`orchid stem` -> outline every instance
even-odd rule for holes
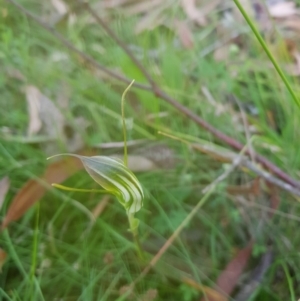
[[[134,214],[130,213],[127,212],[129,224],[130,226],[130,230],[132,233],[136,247],[137,252],[140,259],[144,261],[144,256],[142,248],[140,242],[138,232],[138,225],[137,221],[134,217]],[[121,102],[121,106],[122,120],[123,126],[124,146],[124,164],[127,168],[128,166],[128,159],[127,148],[126,127],[125,112],[124,107],[125,101],[125,97],[127,93],[131,87],[134,83],[135,80],[132,80],[131,82],[125,90],[122,95]]]
[[[124,164],[127,168],[128,164],[127,145],[126,130],[125,112],[124,109],[125,97],[127,93],[133,84],[135,80],[132,80],[128,87],[125,90],[122,95],[121,101],[121,105],[122,119],[123,127],[124,145]]]
[[[136,223],[136,219],[134,218],[134,214],[130,213],[127,213],[130,227],[130,230],[133,236],[136,248],[137,253],[140,259],[143,260],[144,260],[144,252],[143,252],[139,238],[138,231],[138,224]]]

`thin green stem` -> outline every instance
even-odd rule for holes
[[[143,260],[144,260],[144,255],[140,242],[138,232],[138,221],[135,217],[134,219],[134,214],[130,213],[127,213],[129,223],[130,227],[130,230],[132,233],[136,247],[137,252],[140,259]]]
[[[121,101],[121,105],[122,119],[123,127],[124,145],[124,165],[127,166],[128,164],[127,146],[126,129],[125,113],[124,109],[125,97],[127,93],[133,84],[135,80],[132,80],[128,87],[125,90],[122,95]]]
[[[5,229],[3,233],[5,240],[7,243],[8,249],[10,256],[14,262],[14,264],[18,267],[19,271],[26,280],[26,281],[30,282],[28,281],[30,280],[28,274],[23,265],[23,263],[19,257],[18,258],[18,254],[15,248],[16,247],[11,238],[7,229]]]
[[[54,186],[53,187],[63,190],[69,191],[84,192],[93,192],[106,193],[108,192],[104,190],[92,189],[81,189],[69,187],[62,185],[54,183],[50,185]]]
[[[40,202],[38,202],[36,206],[36,210],[35,227],[34,235],[33,240],[32,257],[32,261],[30,273],[31,290],[31,296],[35,295],[34,294],[35,280],[35,274],[37,263],[37,250],[38,246],[39,230],[39,224],[40,206]]]
[[[300,101],[297,97],[289,83],[286,77],[277,63],[275,59],[271,53],[268,47],[257,29],[254,24],[254,23],[248,15],[240,3],[239,0],[233,0],[243,16],[261,45],[264,50],[272,63],[277,72],[286,86],[292,97],[294,101],[300,109]]]
[[[128,213],[127,212],[130,229],[132,233],[136,247],[139,258],[143,261],[144,257],[141,245],[139,240],[138,229],[138,220],[134,218],[134,214]],[[127,93],[131,87],[134,83],[135,80],[132,80],[132,81],[122,94],[121,102],[121,106],[122,120],[123,126],[124,146],[124,164],[127,168],[128,164],[127,146],[126,129],[125,112],[124,108],[125,102],[125,97]]]
[[[285,273],[288,285],[289,291],[290,291],[291,301],[296,301],[296,297],[295,295],[293,281],[288,269],[287,265],[284,263],[282,263],[282,267]]]
[[[144,255],[140,242],[138,233],[134,234],[133,233],[134,240],[136,247],[138,255],[141,260],[144,260],[145,256],[144,258]]]

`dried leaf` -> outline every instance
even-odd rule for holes
[[[50,185],[52,182],[61,183],[77,171],[83,168],[79,161],[74,158],[69,158],[49,165],[44,174],[40,179],[36,180],[31,180],[26,183],[20,190],[14,198],[11,203],[5,217],[2,222],[1,228],[2,230],[8,226],[12,222],[18,219],[32,206],[42,198],[46,191],[52,188]]]
[[[40,117],[42,121],[43,125],[43,130],[45,134],[51,137],[60,137],[64,131],[65,120],[63,115],[61,112],[51,100],[40,92],[39,90],[38,92],[41,105],[40,108]]]
[[[27,131],[28,136],[30,136],[39,132],[42,126],[42,122],[39,115],[40,107],[40,91],[36,88],[33,86],[27,86],[25,91],[28,108],[29,118],[29,123]]]
[[[37,202],[41,199],[46,192],[52,188],[51,184],[55,182],[56,183],[62,183],[69,177],[76,172],[83,169],[83,165],[75,158],[72,157],[59,161],[49,165],[46,170],[44,174],[40,179],[36,180],[29,180],[20,190],[17,194],[12,201],[4,218],[2,222],[1,229],[2,230],[7,227],[10,223],[19,219],[29,209]],[[147,170],[147,166],[151,166],[149,162],[145,165],[139,165],[135,163],[136,157],[129,156],[128,158],[129,168],[135,171]],[[95,207],[93,214],[99,216],[107,204],[108,198],[107,201],[103,202],[103,206]],[[146,162],[143,159],[142,162]]]
[[[215,289],[225,296],[230,295],[233,291],[244,269],[247,264],[249,259],[252,252],[253,242],[250,242],[247,247],[239,251],[236,255],[228,264],[221,274],[218,278]],[[221,299],[216,299],[213,297],[205,296],[207,297],[200,300],[205,301],[218,301]]]
[[[270,6],[269,8],[269,12],[270,16],[277,18],[284,18],[292,16],[297,14],[298,12],[298,10],[296,8],[296,3],[292,1],[287,1],[289,2],[280,2]]]
[[[7,257],[7,253],[2,249],[0,247],[0,273],[2,272],[2,268],[5,262]]]
[[[43,124],[43,130],[46,135],[50,137],[57,137],[64,133],[64,117],[60,111],[49,98],[42,94],[40,90],[34,86],[27,86],[25,91],[28,104],[30,119],[30,123],[28,129],[28,135],[36,134],[40,131]]]
[[[252,252],[253,243],[251,242],[250,242],[247,247],[239,251],[236,255],[229,263],[219,277],[217,281],[217,286],[219,290],[228,295],[230,295],[235,287],[243,271],[247,264],[249,259]]]
[[[240,301],[249,300],[250,298],[256,290],[262,283],[264,276],[272,264],[274,260],[274,255],[272,251],[268,250],[262,257],[259,263],[253,271],[250,276],[248,283],[246,283],[235,297],[234,300],[236,301]]]
[[[191,31],[186,22],[175,20],[175,26],[177,34],[184,48],[189,49],[193,48],[194,45],[193,40],[193,35]]]
[[[80,132],[76,131],[76,127],[84,130],[90,123],[81,117],[74,119],[72,124],[68,124],[65,120],[64,116],[59,108],[49,98],[42,94],[40,90],[33,86],[26,86],[26,97],[28,102],[30,117],[30,122],[28,130],[28,135],[32,135],[39,132],[49,138],[54,139],[53,140],[42,143],[41,147],[46,154],[49,155],[57,152],[57,140],[64,142],[69,152],[75,152],[83,148],[84,142]],[[63,92],[59,94],[62,96],[57,99],[62,105],[61,109],[65,110],[68,103],[68,91]],[[70,133],[66,133],[67,126],[73,130]]]
[[[0,211],[1,209],[5,199],[5,197],[9,189],[10,185],[10,181],[8,177],[5,177],[0,180]]]

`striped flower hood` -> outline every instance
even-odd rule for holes
[[[79,158],[82,162],[86,170],[93,179],[108,192],[116,196],[121,204],[122,204],[128,213],[133,213],[138,212],[142,208],[143,204],[144,195],[143,190],[138,180],[134,174],[123,164],[121,160],[105,156],[92,156],[90,157],[73,154],[61,154],[72,156]]]

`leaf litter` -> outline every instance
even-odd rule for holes
[[[32,85],[25,86],[26,101],[27,100],[29,116],[29,123],[27,131],[29,137],[36,135],[47,137],[48,141],[44,141],[40,146],[47,156],[57,152],[61,143],[66,147],[68,152],[76,152],[84,147],[84,142],[79,131],[76,129],[80,128],[81,131],[87,128],[89,124],[84,118],[80,117],[74,118],[72,124],[68,123],[62,112],[68,108],[68,102],[69,92],[67,91],[67,87],[64,83],[57,100],[58,106],[50,99],[46,96],[36,87]],[[71,133],[67,132],[70,128]]]
[[[19,219],[30,208],[38,201],[42,198],[46,191],[52,188],[50,185],[52,182],[61,183],[77,171],[83,168],[81,164],[74,158],[69,158],[54,163],[48,166],[44,174],[40,178],[36,179],[29,180],[19,191],[15,196],[12,201],[4,218],[2,222],[1,229],[4,230],[10,223]]]

